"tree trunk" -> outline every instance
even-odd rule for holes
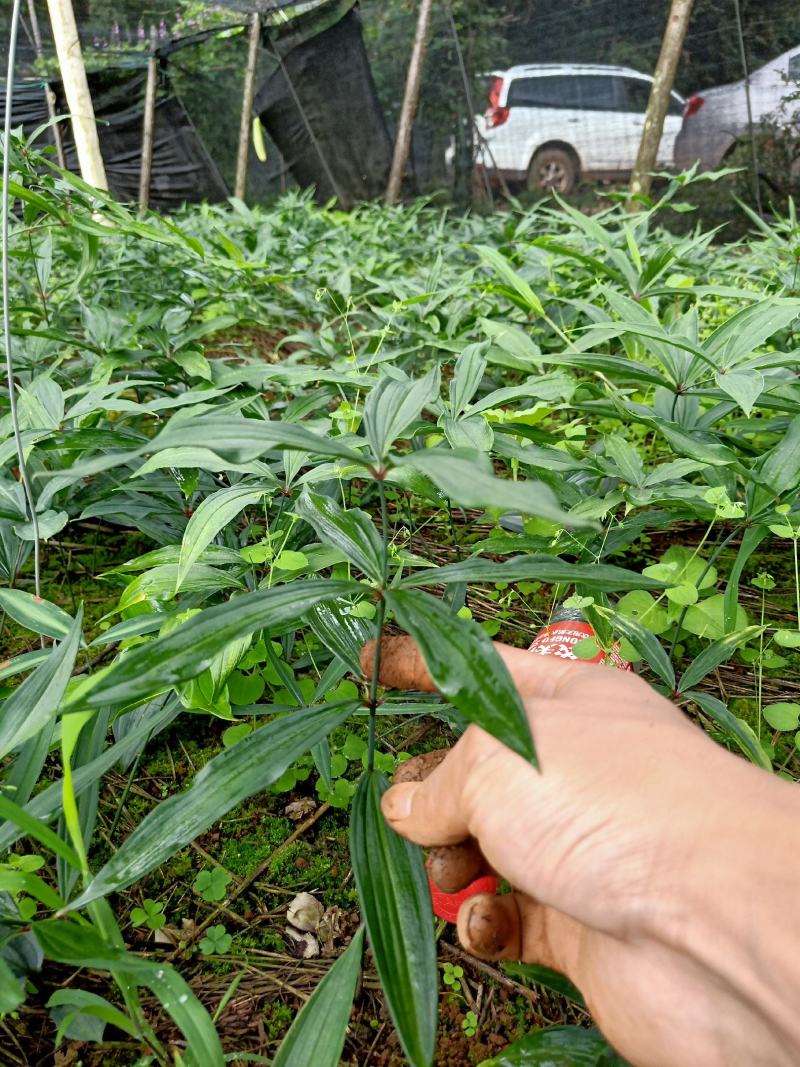
[[[83,179],[100,190],[107,191],[108,187],[99,142],[93,107],[88,85],[76,23],[71,0],[48,0],[48,6],[60,69],[71,120],[76,151]]]
[[[234,196],[243,200],[246,193],[249,152],[258,51],[260,40],[260,18],[257,12],[252,15],[249,39],[247,61],[244,80],[242,106],[234,188]]]
[[[409,66],[400,118],[395,143],[391,169],[385,196],[386,205],[395,204],[399,198],[404,173],[410,149],[413,124],[419,98],[424,61],[430,26],[432,4],[433,0],[420,0],[417,26]]]
[[[652,172],[656,167],[657,156],[676,72],[689,22],[693,0],[671,0],[671,7],[654,76],[646,113],[642,137],[630,183],[630,199],[627,204],[628,211],[636,211],[641,205],[635,198],[649,193],[652,181]]]
[[[156,52],[158,39],[156,28],[151,25],[150,36],[150,54],[148,62],[144,104],[142,146],[140,164],[139,205],[142,212],[146,211],[149,205],[155,131],[155,120],[158,68],[158,58]]]

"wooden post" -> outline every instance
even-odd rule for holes
[[[72,126],[74,139],[81,175],[86,182],[106,192],[108,187],[99,141],[92,102],[89,90],[79,37],[71,0],[48,0],[48,7],[58,59]]]
[[[234,196],[243,200],[246,193],[249,151],[258,49],[260,41],[260,18],[257,12],[252,14],[248,45],[248,52],[244,80],[241,116],[234,188]]]
[[[57,155],[59,165],[62,169],[66,169],[66,164],[60,127],[56,121],[56,99],[55,94],[49,82],[45,82],[45,94],[48,112],[51,123],[50,131]],[[28,0],[28,10],[35,53],[38,60],[42,61],[44,57],[43,44],[34,0]]]
[[[145,93],[139,191],[139,203],[142,213],[148,208],[149,202],[155,129],[155,114],[158,68],[158,58],[156,52],[158,38],[155,26],[151,26],[150,35],[150,54],[147,67],[147,75]]]
[[[395,204],[399,198],[404,173],[410,149],[413,124],[419,98],[424,60],[429,33],[432,7],[432,0],[420,0],[416,31],[410,60],[401,112],[385,199],[387,205]]]
[[[642,136],[629,188],[631,198],[626,205],[629,211],[636,211],[642,205],[632,198],[648,194],[652,183],[652,172],[656,166],[657,156],[676,72],[689,22],[693,0],[671,0],[671,7],[654,76],[646,113]]]

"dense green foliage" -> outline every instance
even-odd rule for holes
[[[50,1003],[64,1033],[86,1016],[133,1035],[153,1063],[173,1062],[142,1006],[139,989],[150,988],[185,1036],[185,1063],[222,1064],[224,1055],[210,1016],[174,966],[127,950],[114,909],[121,896],[246,799],[312,762],[324,788],[346,806],[354,790],[338,792],[330,734],[344,723],[367,724],[366,744],[350,750],[365,768],[352,803],[351,854],[366,932],[405,1053],[415,1067],[432,1062],[437,976],[429,898],[418,853],[388,832],[377,807],[384,784],[374,738],[378,717],[429,714],[459,730],[475,720],[531,760],[536,754],[519,701],[486,634],[523,643],[564,596],[587,611],[606,650],[616,645],[723,742],[763,767],[795,776],[799,704],[768,699],[769,680],[796,667],[800,457],[800,392],[797,375],[798,227],[795,215],[760,226],[747,244],[717,248],[707,232],[677,238],[658,228],[655,213],[680,209],[682,181],[671,183],[660,204],[629,218],[618,207],[590,217],[553,202],[483,218],[451,216],[426,205],[333,213],[292,194],[268,213],[233,204],[142,221],[15,141],[11,192],[22,214],[12,229],[12,333],[22,442],[42,539],[55,545],[90,522],[103,538],[114,528],[144,535],[148,551],[119,562],[108,577],[119,594],[108,615],[85,629],[80,609],[31,596],[34,526],[27,512],[6,392],[0,422],[0,565],[6,633],[34,635],[0,670],[7,688],[0,716],[0,1012],[18,1010],[37,971],[49,961],[107,971],[119,992],[106,1000],[73,982]],[[223,745],[182,790],[162,799],[124,841],[103,842],[96,833],[97,796],[104,773],[129,764],[180,716],[229,722]],[[413,634],[444,697],[382,693],[362,683],[357,658],[364,639],[391,623]],[[332,1063],[341,1048],[357,948],[303,1012],[277,1062],[292,1063],[316,1042],[324,1014]],[[717,679],[729,663],[745,664],[747,699],[732,707]],[[227,877],[212,870],[195,879],[195,891],[211,901],[225,898]],[[198,946],[206,956],[228,951],[232,936],[216,923]],[[158,930],[164,910],[148,897],[131,921]],[[481,594],[495,607],[480,624],[470,616]],[[600,1039],[584,1035],[577,1043],[597,1060]],[[500,525],[507,513],[522,513],[520,533]]]

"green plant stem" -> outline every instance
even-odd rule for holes
[[[382,479],[376,479],[379,496],[383,545],[381,596],[377,606],[376,625],[377,631],[369,698],[369,713],[367,767],[368,771],[374,770],[377,709],[377,693],[381,659],[382,639],[385,620],[386,606],[384,594],[388,585],[388,519],[385,492]]]
[[[794,567],[795,579],[796,601],[797,623],[798,630],[800,630],[800,570],[798,564],[798,538],[795,536],[793,540],[793,547]]]
[[[762,705],[763,667],[764,635],[765,601],[765,592],[762,588],[761,595],[761,604],[760,623],[762,628],[759,638],[759,652],[758,665],[757,688],[758,730],[758,735],[759,743],[761,740]]]

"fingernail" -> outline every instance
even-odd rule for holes
[[[393,822],[400,821],[408,818],[411,814],[412,804],[415,787],[414,783],[405,783],[391,788],[384,794],[381,800],[382,811],[386,819]]]

